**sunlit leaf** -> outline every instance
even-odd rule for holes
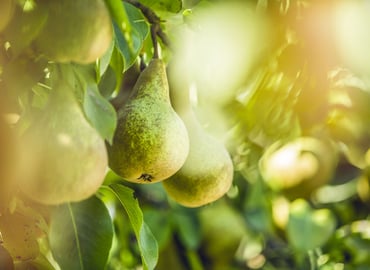
[[[105,0],[105,2],[114,21],[120,29],[123,29],[125,25],[126,23],[127,25],[127,15],[125,11],[124,7],[121,0]]]
[[[113,230],[112,221],[105,205],[96,197],[91,198],[78,203],[64,204],[57,207],[54,211],[51,217],[49,239],[51,250],[54,257],[62,269],[89,270],[100,270],[105,268],[112,242],[113,234]]]
[[[158,247],[157,242],[149,228],[146,224],[143,219],[143,214],[140,207],[137,199],[135,198],[133,190],[120,184],[111,184],[110,187],[126,211],[137,239],[139,248],[141,252],[142,261],[144,268],[150,270],[154,269],[158,259]]]

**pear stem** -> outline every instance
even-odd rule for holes
[[[157,31],[158,25],[154,24],[152,25],[151,26],[151,37],[153,45],[154,52],[153,53],[153,59],[158,59],[159,57],[158,43],[157,36]]]

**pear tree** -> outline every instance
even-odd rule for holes
[[[283,269],[321,270],[370,269],[369,249],[370,169],[370,92],[368,58],[370,6],[364,1],[264,0],[0,0],[0,269],[9,270],[37,269],[50,270],[192,269],[196,270]]]

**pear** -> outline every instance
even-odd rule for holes
[[[105,143],[96,130],[88,123],[72,90],[65,82],[59,81],[50,96],[49,101],[41,117],[32,122],[30,126],[22,136],[22,169],[23,175],[20,180],[20,189],[32,199],[40,203],[51,205],[84,200],[96,192],[104,180],[108,164]]]
[[[2,31],[5,29],[12,17],[14,12],[14,8],[15,4],[13,0],[4,0],[0,1],[0,31]]]
[[[162,183],[168,195],[181,205],[188,207],[198,207],[212,202],[222,197],[228,191],[231,186],[233,178],[233,165],[229,154],[224,145],[213,137],[207,134],[197,119],[191,107],[189,96],[189,88],[183,87],[187,83],[183,80],[181,85],[175,85],[179,88],[171,92],[171,100],[175,109],[183,120],[185,124],[189,134],[190,147],[189,154],[182,168],[171,177]]]
[[[4,212],[16,191],[17,174],[19,170],[18,165],[18,153],[19,155],[18,138],[11,124],[9,111],[6,110],[6,102],[8,101],[3,94],[0,94],[0,161],[0,216]]]
[[[173,109],[170,101],[168,81],[164,63],[161,59],[156,58],[151,60],[147,67],[143,70],[138,79],[131,94],[122,107],[118,111],[118,122],[112,145],[108,145],[109,167],[117,174],[126,180],[137,183],[154,183],[168,178],[181,168],[184,163],[189,151],[189,141],[187,131],[183,122]]]

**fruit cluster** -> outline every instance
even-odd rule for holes
[[[191,106],[181,109],[181,115],[172,106],[164,60],[154,57],[140,74],[130,94],[117,111],[118,118],[117,125],[112,142],[105,142],[101,135],[89,122],[82,107],[81,96],[76,89],[80,79],[73,71],[73,67],[83,67],[95,62],[105,54],[113,41],[113,29],[109,11],[103,0],[85,1],[53,1],[39,0],[34,2],[34,6],[26,7],[15,1],[4,1],[10,6],[2,10],[9,13],[7,21],[2,23],[2,42],[9,45],[2,60],[4,95],[13,85],[9,83],[7,75],[13,63],[26,56],[33,59],[45,59],[44,70],[37,82],[48,86],[47,96],[39,110],[28,112],[23,111],[15,129],[21,129],[18,146],[19,174],[13,178],[17,180],[19,189],[32,200],[42,204],[53,205],[84,200],[94,194],[103,183],[108,166],[123,179],[138,183],[153,183],[166,180],[163,184],[169,195],[181,204],[191,207],[197,207],[213,201],[224,195],[230,188],[233,176],[233,167],[229,154],[223,146],[204,132],[191,110]],[[17,40],[12,39],[11,31],[22,31],[22,27],[27,24],[39,28],[29,38],[29,46],[23,50],[13,51],[17,46]],[[39,15],[43,19],[34,19]],[[15,18],[22,15],[22,20]],[[12,56],[16,52],[20,56]]]
[[[177,110],[172,104],[164,60],[154,57],[133,83],[129,95],[117,109],[117,124],[112,141],[106,140],[87,117],[80,89],[85,89],[91,77],[82,74],[103,57],[113,45],[113,29],[111,16],[104,0],[55,1],[41,0],[25,3],[14,0],[1,1],[0,41],[3,46],[1,51],[0,74],[1,115],[0,130],[0,197],[1,265],[11,264],[10,256],[18,262],[36,258],[38,253],[37,241],[40,225],[33,215],[18,205],[24,200],[37,205],[55,206],[65,203],[82,201],[96,193],[103,183],[109,167],[125,180],[137,183],[162,183],[169,196],[182,205],[190,207],[198,207],[219,199],[229,190],[233,179],[233,166],[230,156],[223,145],[205,133],[192,110],[190,105]],[[12,92],[33,96],[31,104],[6,107],[9,102],[14,100]],[[28,91],[20,90],[23,85],[16,83],[15,75],[23,71],[30,76]],[[188,95],[174,89],[172,99],[179,99],[176,95]],[[18,40],[22,31],[26,31],[24,40]],[[15,212],[11,207],[16,199],[17,203]],[[44,99],[38,99],[40,93],[45,94]],[[32,65],[36,65],[35,71],[31,71]],[[22,226],[30,229],[25,231]]]

